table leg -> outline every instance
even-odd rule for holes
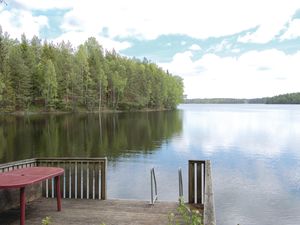
[[[56,176],[55,179],[56,188],[57,202],[57,211],[61,211],[61,198],[60,183],[60,176]]]
[[[25,191],[25,187],[21,187],[20,190],[20,225],[25,225],[25,210],[26,204]]]

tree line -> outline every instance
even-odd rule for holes
[[[300,104],[300,94],[299,92],[297,93],[291,93],[279,95],[268,98],[265,99],[265,103],[268,104]]]
[[[94,37],[91,37],[74,50],[70,42],[63,41],[57,44],[45,42],[35,36],[29,41],[23,33],[20,41],[10,38],[8,34],[3,32],[0,25],[0,111],[6,112],[36,110],[53,111],[57,110],[68,111],[100,111],[106,109],[120,110],[159,109],[173,109],[181,102],[183,94],[183,81],[179,76],[175,76],[164,70],[145,58],[141,60],[135,58],[131,59],[120,55],[114,50],[104,50]]]
[[[275,96],[271,97],[256,98],[250,99],[244,99],[224,98],[220,98],[192,99],[185,99],[184,102],[186,104],[300,104],[300,92],[296,93],[289,93]]]

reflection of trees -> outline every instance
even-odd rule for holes
[[[106,156],[110,158],[115,158],[126,155],[128,157],[133,154],[148,154],[157,149],[164,141],[181,132],[182,128],[182,119],[180,111],[167,111],[165,112],[144,112],[118,113],[88,114],[56,115],[37,115],[26,117],[5,116],[0,117],[0,162],[9,161],[40,156],[80,156],[101,157]]]

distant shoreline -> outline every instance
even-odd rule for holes
[[[185,99],[184,102],[186,104],[300,104],[300,92],[296,92],[298,93],[290,93],[271,97],[255,98],[249,99],[243,98],[239,99],[233,98],[203,98],[189,99]]]
[[[180,104],[189,105],[194,105],[192,104],[197,105],[300,105],[300,103],[187,103],[184,102]]]

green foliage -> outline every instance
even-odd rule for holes
[[[51,223],[51,217],[47,217],[49,216],[45,217],[46,218],[42,219],[42,225],[50,225]]]
[[[58,86],[57,82],[55,69],[53,64],[51,60],[47,60],[47,62],[45,66],[45,70],[42,95],[44,97],[45,101],[45,106],[50,109],[55,108],[55,104],[57,99],[57,86]]]
[[[5,86],[1,72],[0,73],[0,101],[2,101],[3,95],[4,90]]]
[[[182,224],[187,225],[202,225],[202,216],[199,212],[198,210],[190,210],[190,208],[184,204],[184,202],[183,198],[180,198],[179,201],[179,205],[177,209],[179,216],[180,217],[176,219],[176,217],[174,213],[170,213],[168,217],[169,222],[168,225],[178,225]]]
[[[171,75],[146,59],[142,61],[137,59],[130,59],[117,54],[114,50],[105,52],[95,38],[91,37],[74,51],[70,43],[64,41],[56,45],[46,42],[42,44],[40,39],[36,36],[30,41],[23,34],[20,42],[9,38],[8,34],[3,34],[0,26],[0,71],[1,75],[0,86],[0,111],[30,110],[32,108],[43,108],[47,110],[55,110],[76,111],[82,109],[93,111],[98,111],[109,108],[118,110],[157,109],[173,109],[181,102],[183,93],[183,83],[181,78]]]
[[[300,93],[288,93],[290,94],[285,94],[272,97],[266,99],[266,103],[269,104],[300,104]]]
[[[185,98],[184,103],[189,104],[236,104],[300,104],[300,93],[289,93],[287,94],[279,95],[271,97],[267,97],[250,99],[242,99],[224,98],[220,98],[200,99],[186,99]]]

